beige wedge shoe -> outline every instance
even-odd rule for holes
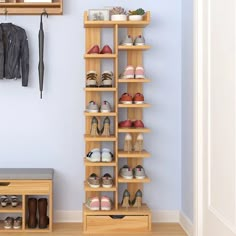
[[[123,198],[121,203],[121,207],[125,207],[126,208],[130,207],[130,194],[127,189],[126,189],[123,194]]]
[[[104,136],[108,136],[106,137],[110,136],[110,121],[109,117],[106,117],[103,122],[103,128],[101,130],[101,135]]]
[[[137,152],[139,152],[143,151],[143,134],[139,134],[137,137],[134,147],[134,150]]]
[[[93,136],[99,136],[98,121],[96,117],[93,117],[92,119],[91,126],[90,135]]]
[[[124,151],[131,152],[132,150],[132,137],[128,132],[125,137],[124,150]]]
[[[135,207],[140,208],[142,205],[142,194],[141,190],[138,190],[135,195],[135,197],[133,201],[132,202],[132,206]]]

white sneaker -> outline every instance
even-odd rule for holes
[[[95,149],[93,149],[87,154],[86,159],[90,161],[91,162],[100,162],[101,160],[101,154],[99,149],[97,148]]]
[[[113,155],[110,149],[106,148],[104,148],[103,147],[102,152],[101,158],[102,162],[112,162],[113,158]]]
[[[109,102],[108,101],[104,101],[101,106],[101,110],[100,108],[101,113],[107,113],[111,112],[111,106]]]

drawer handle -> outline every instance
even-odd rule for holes
[[[10,184],[10,182],[0,182],[0,187],[5,186],[9,186]]]
[[[115,219],[122,219],[126,216],[124,215],[110,215],[110,218]]]

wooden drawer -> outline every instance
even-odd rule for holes
[[[85,231],[89,233],[91,232],[95,233],[110,232],[116,233],[125,232],[133,232],[131,233],[138,232],[145,232],[149,231],[149,216],[147,215],[141,216],[132,215],[126,216],[117,216],[113,215],[115,216],[86,216],[86,220],[87,222]]]
[[[51,183],[50,181],[23,181],[14,181],[16,180],[10,181],[1,181],[0,179],[0,195],[6,194],[8,195],[15,194],[22,195],[20,194],[30,195],[34,195],[32,194],[39,195],[48,194],[50,193],[50,189]]]

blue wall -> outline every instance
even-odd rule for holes
[[[64,16],[50,16],[48,19],[44,18],[45,26],[45,43],[46,47],[45,58],[45,87],[43,100],[39,99],[37,67],[38,59],[38,45],[37,38],[39,23],[39,16],[9,16],[8,20],[26,29],[29,38],[30,48],[30,82],[28,88],[21,88],[21,81],[0,81],[0,105],[1,109],[0,124],[0,167],[51,167],[56,170],[55,181],[55,210],[75,211],[81,210],[84,199],[83,183],[84,179],[84,168],[83,164],[84,150],[84,119],[83,115],[84,107],[84,62],[83,58],[84,48],[83,12],[87,9],[111,6],[111,0],[89,1],[64,0]],[[153,181],[145,187],[145,199],[153,210],[179,210],[181,206],[181,60],[181,0],[168,0],[162,1],[148,0],[144,1],[138,0],[134,2],[126,0],[116,1],[116,5],[120,5],[130,9],[141,7],[152,12],[152,24],[144,30],[147,43],[152,45],[152,49],[145,53],[145,66],[146,74],[152,79],[152,83],[145,86],[144,94],[147,102],[152,103],[152,108],[145,110],[144,123],[153,130],[151,134],[145,135],[145,146],[152,154],[152,158],[145,161],[146,172]]]

